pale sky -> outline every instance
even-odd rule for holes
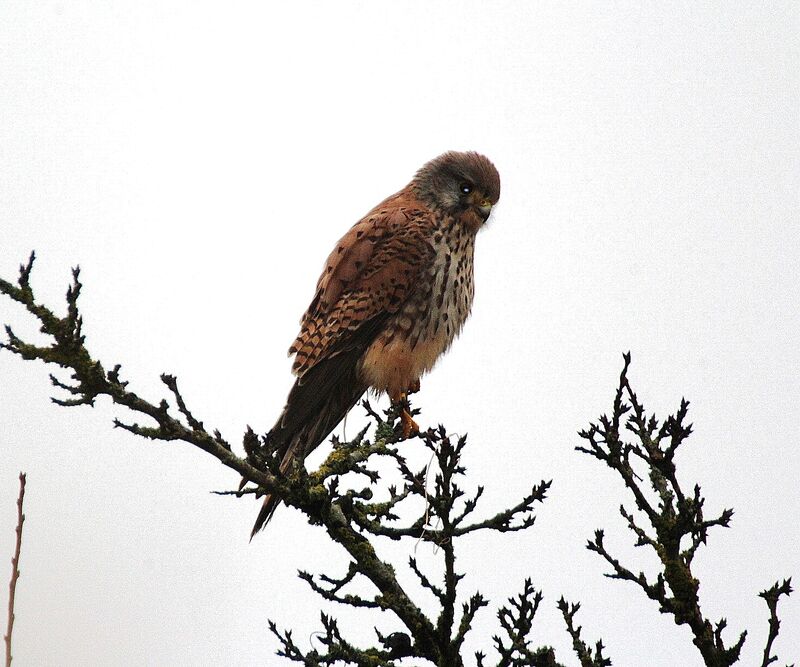
[[[446,150],[479,150],[494,160],[503,179],[501,201],[477,243],[476,296],[472,317],[450,353],[423,382],[420,423],[471,435],[465,457],[470,487],[485,484],[484,516],[510,505],[541,479],[555,480],[532,531],[464,540],[460,553],[466,596],[478,587],[493,603],[478,615],[468,648],[490,652],[496,609],[530,577],[546,596],[535,625],[534,645],[552,644],[565,664],[577,664],[555,602],[562,595],[583,605],[578,619],[587,642],[602,637],[616,667],[701,665],[687,628],[678,628],[632,585],[606,579],[604,564],[583,545],[602,526],[608,547],[634,569],[653,571],[653,560],[634,549],[616,508],[631,501],[612,472],[575,450],[578,430],[610,408],[624,350],[633,352],[632,380],[646,406],[664,417],[687,397],[695,430],[678,460],[681,481],[702,484],[709,516],[733,505],[732,529],[714,531],[695,561],[705,615],[728,620],[727,642],[749,629],[741,665],[760,664],[767,627],[766,606],[756,593],[791,575],[800,585],[800,453],[796,441],[800,378],[798,251],[800,247],[800,7],[795,3],[708,3],[340,2],[333,3],[61,2],[3,2],[0,16],[0,275],[11,279],[32,248],[39,256],[32,281],[40,299],[61,309],[71,265],[83,267],[86,344],[109,367],[118,362],[134,390],[155,401],[166,395],[158,374],[175,373],[195,414],[237,444],[247,424],[264,433],[280,411],[291,380],[286,352],[330,246],[369,208],[407,183],[419,165]],[[400,627],[394,617],[323,606],[295,571],[344,573],[347,560],[299,512],[281,507],[265,534],[247,543],[258,503],[210,495],[238,484],[234,474],[188,444],[147,442],[110,427],[113,416],[126,416],[103,399],[95,409],[52,406],[48,370],[3,353],[0,367],[0,583],[10,571],[18,471],[27,471],[26,520],[14,639],[18,665],[281,665],[266,619],[291,627],[302,646],[319,626],[319,608],[336,614],[347,637],[363,644]],[[780,665],[800,658],[800,596],[781,601]],[[2,298],[0,319],[27,336],[37,332],[29,316]],[[406,563],[414,545],[378,546],[409,582]],[[421,545],[415,555],[432,567],[437,558]],[[426,459],[418,445],[407,445],[412,460]]]

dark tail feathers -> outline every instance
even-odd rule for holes
[[[296,381],[288,396],[285,408],[268,436],[277,453],[282,456],[280,470],[282,474],[288,473],[296,462],[301,463],[328,436],[363,394],[367,387],[358,380],[356,370],[357,360],[361,350],[353,350],[325,360],[314,367]],[[268,523],[280,502],[280,498],[273,494],[267,494],[252,531],[251,538]]]

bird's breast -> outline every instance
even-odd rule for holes
[[[435,257],[433,264],[421,277],[415,290],[400,310],[389,319],[384,330],[367,350],[361,362],[361,378],[373,388],[393,395],[405,391],[419,380],[422,375],[431,369],[439,358],[449,347],[462,328],[470,312],[474,294],[473,273],[474,235],[437,233],[433,238]]]

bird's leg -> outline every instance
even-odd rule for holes
[[[413,434],[419,433],[419,427],[410,414],[406,406],[408,404],[404,404],[401,414],[402,432],[404,438],[407,438]],[[401,400],[405,402],[407,398],[407,394],[403,393],[401,396]]]
[[[418,377],[409,387],[407,393],[409,395],[420,391],[420,380]]]
[[[395,392],[390,394],[390,398],[393,404],[400,405],[401,407],[401,413],[400,415],[402,427],[402,434],[404,439],[407,439],[411,435],[419,432],[419,428],[409,412],[407,402],[407,392]]]

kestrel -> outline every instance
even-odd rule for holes
[[[408,392],[418,390],[420,377],[431,369],[462,329],[473,303],[473,258],[476,233],[483,227],[500,195],[500,176],[490,160],[476,152],[448,152],[423,165],[406,187],[377,205],[342,237],[326,261],[313,298],[301,321],[300,332],[288,352],[294,356],[292,371],[297,378],[281,414],[267,438],[281,458],[280,471],[285,474],[296,462],[301,463],[331,432],[367,389],[388,393],[393,403],[404,400]],[[261,529],[270,519],[281,499],[267,494],[251,535]],[[418,428],[405,410],[401,418],[405,437]]]

